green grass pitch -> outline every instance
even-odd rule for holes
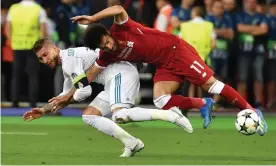
[[[151,165],[159,164],[160,165],[205,164],[244,164],[251,165],[256,164],[260,165],[269,164],[276,164],[276,117],[267,117],[266,119],[269,125],[269,131],[265,136],[261,137],[256,134],[252,136],[243,136],[236,131],[234,124],[235,117],[219,117],[215,118],[210,128],[205,130],[201,128],[202,122],[199,117],[189,117],[194,127],[194,134],[189,134],[180,128],[165,122],[147,122],[133,123],[121,125],[126,131],[139,138],[145,143],[145,149],[132,158],[119,158],[118,156],[122,153],[123,145],[117,140],[101,133],[83,123],[81,118],[63,117],[45,117],[29,123],[22,121],[20,117],[2,117],[1,121],[2,127],[2,145],[1,149],[2,164],[11,164],[15,165],[24,164],[33,165],[44,164],[51,165],[56,164],[69,165],[77,165],[114,164],[127,165],[131,164],[140,165],[146,164]],[[46,135],[33,135],[41,133]]]

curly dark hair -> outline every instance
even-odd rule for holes
[[[32,50],[36,53],[46,44],[52,44],[52,41],[50,39],[46,38],[44,38],[37,40],[34,44]]]
[[[103,25],[99,23],[93,23],[88,26],[84,35],[84,45],[90,49],[94,50],[99,47],[101,40],[101,38],[105,35],[109,34],[108,31],[108,29]]]

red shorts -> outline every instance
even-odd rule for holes
[[[171,58],[169,62],[159,67],[157,67],[156,72],[154,78],[154,83],[161,81],[175,81],[180,83],[184,83],[183,82],[185,78],[190,82],[194,84],[199,86],[205,84],[214,74],[214,73],[204,62],[193,47],[189,45],[185,42],[185,41],[181,40],[180,41],[175,47],[174,51],[172,51],[172,53]]]

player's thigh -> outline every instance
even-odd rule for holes
[[[105,91],[101,91],[103,92],[100,92],[94,100],[90,103],[88,108],[91,107],[93,107],[99,111],[102,116],[106,116],[111,114],[111,110],[109,100],[109,96],[107,92]]]
[[[242,54],[240,56],[239,55],[237,59],[238,61],[238,70],[239,80],[243,82],[246,82],[248,80],[249,74],[249,70],[251,66],[251,59],[250,55]]]
[[[174,74],[182,76],[190,82],[198,86],[202,85],[208,81],[214,74],[210,67],[205,64],[205,63],[196,52],[188,52],[180,50],[181,51],[176,52],[177,55],[172,58],[170,63],[169,65],[170,69]]]
[[[116,74],[114,76],[111,80],[109,87],[105,87],[106,91],[110,92],[109,93],[109,99],[111,107],[111,111],[117,108],[129,108],[135,105],[135,98],[139,91],[140,87],[140,85],[139,74],[137,70],[133,68],[129,68],[129,71],[124,70],[126,71],[119,72]]]
[[[154,84],[153,93],[154,99],[156,99],[161,96],[164,95],[168,94],[172,94],[179,88],[181,84],[179,82],[175,81],[159,81],[155,83]]]
[[[261,83],[263,83],[263,70],[264,60],[264,56],[260,55],[257,55],[254,60],[253,64],[254,74],[255,81],[257,81]]]

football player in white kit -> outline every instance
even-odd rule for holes
[[[147,109],[138,107],[134,107],[135,97],[139,90],[140,85],[139,78],[139,74],[136,68],[128,62],[119,62],[110,65],[97,76],[96,82],[104,85],[104,91],[98,94],[96,98],[90,103],[89,107],[84,110],[82,118],[85,123],[95,128],[104,133],[120,140],[125,146],[124,151],[121,157],[131,157],[137,152],[143,149],[144,145],[142,141],[132,136],[115,123],[125,123],[133,121],[164,120],[173,123],[183,128],[190,133],[194,132],[192,126],[187,118],[181,114],[180,110],[176,107],[169,110],[151,109]],[[72,48],[62,50],[57,47],[48,39],[40,39],[35,43],[34,48],[38,58],[41,62],[52,68],[53,68],[57,65],[62,65],[64,80],[63,92],[58,96],[67,94],[73,86],[77,89],[73,96],[71,102],[81,102],[91,95],[92,89],[86,77],[86,71],[93,65],[99,54],[99,50],[91,51],[84,47]],[[51,103],[55,98],[49,100],[49,103],[42,108],[34,108],[23,115],[24,120],[29,121],[36,119],[51,111],[56,110]],[[112,120],[104,117],[105,116],[112,113]]]

